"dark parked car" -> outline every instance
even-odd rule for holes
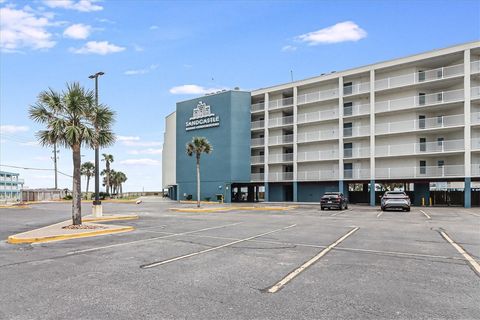
[[[388,209],[392,209],[392,208],[405,210],[406,211],[410,211],[410,205],[411,205],[409,196],[404,192],[402,191],[389,191],[385,192],[381,199],[381,210],[384,211]]]
[[[321,197],[320,202],[321,210],[325,210],[325,208],[331,209],[333,208],[341,210],[348,209],[348,202],[347,198],[344,197],[343,193],[337,192],[327,192]]]

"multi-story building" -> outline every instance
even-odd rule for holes
[[[19,174],[10,172],[0,171],[0,200],[21,200],[21,189],[23,188],[24,180],[19,178]]]
[[[393,184],[401,184],[413,194],[415,204],[428,203],[430,198],[430,184],[434,182],[462,182],[462,203],[467,207],[478,200],[478,192],[472,192],[472,180],[480,179],[480,42],[473,42],[339,72],[333,72],[316,77],[252,91],[250,110],[250,181],[229,181],[232,191],[243,189],[247,194],[263,192],[267,201],[318,201],[320,195],[327,191],[340,190],[373,205],[378,201],[374,186]],[[206,128],[191,135],[202,135],[216,128]],[[179,127],[177,122],[177,140]]]

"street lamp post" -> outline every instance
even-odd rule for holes
[[[98,144],[95,148],[95,199],[93,203],[92,213],[94,217],[98,217],[102,216],[102,207],[101,202],[99,198],[99,179],[100,181],[99,174],[99,149]],[[98,77],[104,75],[104,72],[98,72],[93,75],[88,76],[91,79],[95,79],[95,103],[98,108]],[[94,128],[97,130],[99,128]]]

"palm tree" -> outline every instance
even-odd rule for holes
[[[103,159],[101,160],[106,162],[106,167],[105,171],[106,177],[106,189],[107,193],[109,193],[110,181],[111,177],[110,170],[110,164],[115,161],[114,160],[113,155],[104,153],[103,155],[102,153]]]
[[[123,188],[122,184],[126,182],[127,180],[127,176],[122,172],[117,172],[116,174],[116,178],[118,183],[119,189],[120,197],[123,197]]]
[[[81,214],[81,146],[95,148],[95,146],[104,147],[114,144],[115,137],[111,129],[114,119],[114,112],[105,106],[96,106],[94,92],[81,87],[79,83],[67,84],[66,90],[60,93],[51,89],[41,92],[38,97],[36,104],[30,107],[29,114],[31,119],[46,126],[46,130],[37,131],[37,138],[42,146],[52,146],[56,144],[72,150],[73,166],[72,211],[72,221],[74,225],[81,225]]]
[[[92,176],[94,176],[95,172],[95,167],[93,163],[91,162],[86,162],[82,164],[81,167],[80,172],[81,170],[81,175],[86,176],[86,200],[88,197],[89,181]]]
[[[196,164],[197,186],[197,207],[200,207],[200,157],[202,153],[208,154],[212,152],[213,148],[205,137],[193,137],[191,142],[187,143],[186,148],[186,152],[189,157],[195,155],[196,159]]]

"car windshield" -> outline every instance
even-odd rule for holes
[[[406,196],[405,192],[387,192],[386,191],[385,196],[392,197],[404,197]]]

